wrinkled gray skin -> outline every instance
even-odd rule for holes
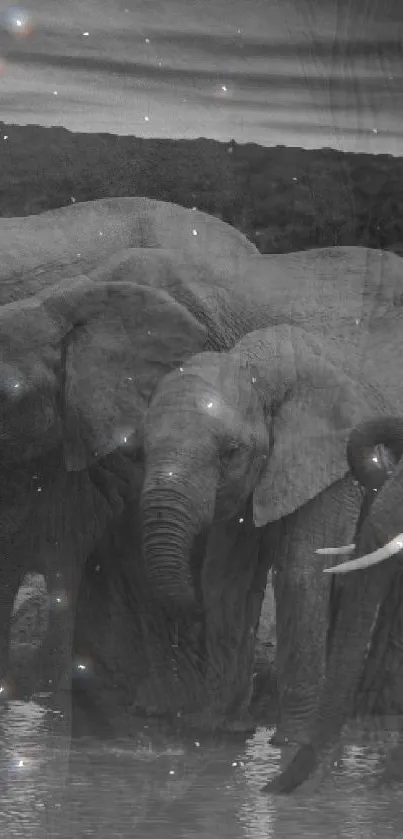
[[[298,324],[322,336],[363,374],[360,351],[373,327],[373,316],[393,314],[403,296],[403,271],[398,257],[360,248],[325,249],[299,254],[261,257],[241,234],[214,218],[160,202],[126,198],[91,202],[27,218],[0,220],[0,301],[5,304],[0,309],[1,383],[0,452],[2,476],[1,555],[8,558],[0,567],[2,671],[6,670],[10,610],[21,578],[29,567],[45,567],[50,592],[67,591],[68,610],[60,610],[64,598],[53,597],[55,629],[48,633],[57,671],[62,647],[69,648],[73,605],[84,561],[102,540],[106,530],[123,512],[134,520],[133,501],[142,479],[141,463],[136,460],[147,403],[161,378],[196,352],[228,349],[249,330],[268,324]],[[251,517],[246,529],[233,519],[222,546],[222,528],[213,529],[208,539],[225,555],[231,542],[239,564],[239,583],[227,616],[224,608],[231,565],[215,566],[211,589],[221,593],[210,609],[208,622],[202,614],[201,643],[205,670],[197,672],[182,632],[184,667],[175,683],[183,689],[183,706],[195,695],[203,703],[199,682],[207,679],[206,667],[222,707],[245,705],[251,685],[253,638],[249,631],[258,619],[264,572],[259,578],[256,598],[253,593],[254,566],[244,559],[259,549]],[[285,520],[278,501],[283,494],[280,459],[270,544],[280,541],[291,574],[277,574],[276,587],[294,603],[305,593],[307,524],[325,518],[329,532],[322,533],[325,544],[350,541],[357,510],[357,492],[348,481],[331,484],[338,515],[327,517],[328,495],[323,493],[300,509],[301,499],[293,498]],[[283,652],[284,686],[294,671],[293,643],[281,645]],[[225,621],[229,642],[221,644],[219,658],[212,656],[213,636]],[[278,636],[299,636],[300,619],[292,621],[286,613]],[[322,669],[323,649],[312,640],[309,673]],[[316,588],[311,589],[314,605],[327,588],[317,571]],[[292,537],[283,538],[283,522],[292,521]],[[167,695],[164,672],[157,698]],[[246,577],[250,599],[242,597]],[[239,701],[234,695],[240,682]]]
[[[239,633],[256,634],[267,569],[274,565],[281,721],[280,735],[303,742],[314,717],[323,671],[328,621],[328,579],[322,574],[323,562],[314,557],[315,548],[328,543],[330,537],[350,540],[358,516],[360,496],[346,472],[345,449],[349,433],[357,421],[386,409],[382,395],[372,383],[357,376],[356,365],[347,363],[331,344],[297,327],[283,325],[249,333],[227,353],[205,353],[197,355],[159,382],[149,407],[144,430],[145,474],[141,502],[144,559],[154,591],[173,608],[194,606],[207,615],[219,595],[223,565],[231,570],[231,543],[224,552],[225,540],[217,535],[230,527],[258,529],[253,551],[234,575],[245,605],[254,600],[247,627],[240,621]],[[202,572],[194,573],[192,562],[193,545],[202,532],[209,533]],[[229,625],[236,628],[240,604],[235,599]],[[215,627],[215,643],[210,638],[207,624],[206,637],[211,649],[220,644],[220,634]],[[222,622],[221,639],[229,631]]]
[[[383,607],[399,572],[401,553],[365,570],[356,570],[336,579],[342,580],[343,592],[338,605],[329,640],[329,652],[317,715],[309,742],[300,749],[283,773],[266,787],[267,791],[289,792],[302,783],[316,768],[322,755],[336,742],[344,722],[352,710],[356,693],[363,675],[374,635],[383,623],[390,621],[392,617]],[[403,420],[401,416],[373,419],[358,426],[351,435],[347,450],[348,460],[353,474],[366,491],[355,535],[355,551],[351,559],[362,557],[375,551],[403,532],[402,506],[403,502]]]

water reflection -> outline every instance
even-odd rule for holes
[[[0,814],[1,834],[12,839],[16,837],[68,839],[87,836],[156,839],[211,839],[215,836],[231,839],[256,839],[278,837],[342,837],[366,839],[400,835],[403,798],[399,720],[372,721],[365,726],[354,724],[346,732],[336,761],[320,777],[291,796],[267,796],[259,788],[289,755],[268,744],[271,730],[262,728],[246,741],[200,737],[192,740],[169,736],[151,723],[141,722],[133,739],[100,741],[94,737],[71,740],[69,708],[65,712],[48,711],[39,704],[14,702],[0,714],[1,755],[0,760]],[[387,769],[392,756],[396,758],[399,770],[391,779]]]

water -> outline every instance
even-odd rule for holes
[[[398,738],[398,720],[372,721],[364,727],[353,724],[344,736],[337,767],[331,765],[320,779],[286,797],[264,795],[259,791],[263,782],[277,770],[284,755],[267,743],[272,729],[261,728],[246,741],[188,740],[164,736],[158,728],[142,723],[134,740],[70,739],[68,714],[46,712],[39,704],[16,702],[2,713],[0,772],[0,834],[10,839],[15,837],[72,839],[78,837],[164,839],[257,839],[277,837],[367,839],[400,836],[403,801],[403,783],[384,779],[384,772]]]

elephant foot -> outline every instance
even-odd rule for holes
[[[302,746],[309,743],[309,738],[307,729],[302,726],[299,726],[295,724],[280,724],[277,728],[269,740],[269,743],[277,747],[296,746]]]
[[[261,790],[261,792],[279,794],[287,794],[291,792],[303,783],[312,774],[316,767],[318,759],[316,750],[309,744],[304,744],[298,751],[284,771],[280,773],[267,783]]]
[[[214,733],[252,735],[256,729],[258,723],[247,713],[241,715],[237,717],[228,716],[206,712],[202,714],[188,714],[181,716],[181,722],[186,728],[197,729],[198,732]]]

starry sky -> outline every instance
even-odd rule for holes
[[[280,144],[311,148],[329,146],[346,151],[403,155],[403,0],[24,0],[15,12],[0,0],[0,118],[8,123],[62,125],[74,131],[106,132],[149,137],[213,138],[222,141],[255,142],[265,146]],[[14,20],[24,18],[24,9],[34,26],[18,32]]]

